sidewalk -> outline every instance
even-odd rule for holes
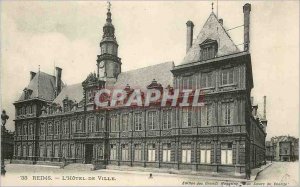
[[[268,163],[267,164],[260,167],[261,168],[256,168],[251,170],[251,174],[250,181],[255,181],[260,172],[261,172],[266,169],[274,163],[270,162]]]
[[[184,170],[169,169],[161,168],[148,168],[140,167],[118,166],[107,166],[106,170],[110,172],[123,173],[135,174],[142,175],[148,175],[151,173],[155,175],[165,176],[174,174],[179,177],[188,178],[206,179],[211,180],[224,181],[245,182],[251,182],[255,180],[258,174],[271,165],[273,164],[271,163],[267,163],[267,164],[260,167],[261,168],[256,168],[251,171],[251,176],[250,180],[245,179],[241,176],[237,175],[234,173],[222,173],[198,171]],[[95,170],[98,171],[104,171],[102,170]]]

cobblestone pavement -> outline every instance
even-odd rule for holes
[[[271,166],[267,168],[258,175],[255,181],[256,184],[262,183],[264,184],[271,183],[271,185],[276,185],[295,186],[299,186],[299,162],[274,162]]]
[[[210,185],[227,186],[238,186],[242,183],[236,181],[226,180],[223,181],[210,179],[204,179],[203,176],[192,176],[161,173],[152,173],[152,178],[150,178],[150,172],[119,171],[109,170],[85,171],[80,170],[74,171],[63,169],[59,169],[58,167],[44,166],[30,165],[6,164],[7,175],[1,180],[1,186],[13,185],[22,186],[43,185],[48,186],[53,185],[82,186],[101,186],[116,185],[120,186],[129,185],[143,186],[141,185],[153,186],[157,185],[162,186],[168,185],[169,186],[180,186],[184,185],[193,186],[206,186]],[[260,173],[255,182],[245,183],[251,185],[260,183],[266,185],[270,182],[272,186],[280,183],[295,186],[298,184],[298,162],[286,163],[276,162],[268,168]]]

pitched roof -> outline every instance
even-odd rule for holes
[[[197,37],[193,42],[192,46],[188,51],[181,64],[187,64],[187,63],[199,61],[200,57],[200,47],[199,45],[208,39],[215,40],[218,42],[218,49],[217,56],[222,56],[240,52],[240,51],[234,43],[225,29],[219,22],[218,19],[214,13],[212,12]]]
[[[67,96],[68,98],[69,99],[75,101],[78,103],[83,99],[83,90],[81,82],[76,84],[70,85],[64,87],[60,93],[55,99],[53,102],[54,103],[61,104],[59,105],[63,106],[63,101]]]
[[[53,76],[43,72],[37,72],[36,74],[30,82],[26,89],[28,89],[32,90],[32,92],[29,97],[29,99],[40,98],[38,99],[43,99],[48,101],[52,101],[55,97],[55,76]],[[21,101],[25,99],[25,94],[24,91],[18,101]]]
[[[149,84],[151,84],[152,80],[154,79],[160,84],[164,87],[167,87],[168,85],[172,86],[173,84],[173,75],[171,72],[174,66],[174,62],[164,62],[166,63],[161,63],[159,64],[146,67],[121,73],[118,77],[117,81],[114,85],[115,87],[120,88],[124,88],[128,84],[131,88],[135,88],[146,89]]]

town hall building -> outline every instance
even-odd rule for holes
[[[70,164],[74,163],[91,164],[98,168],[104,168],[108,166],[120,166],[156,168],[170,168],[180,170],[223,172],[234,173],[244,177],[250,173],[251,169],[265,163],[265,143],[267,120],[256,116],[257,106],[252,106],[251,95],[253,84],[249,31],[251,5],[246,3],[243,7],[244,19],[244,50],[239,50],[230,37],[223,24],[223,20],[218,18],[214,12],[210,14],[197,38],[193,39],[193,29],[194,25],[192,21],[186,22],[187,30],[186,54],[181,63],[175,66],[173,62],[166,62],[125,72],[122,71],[122,66],[131,62],[123,62],[118,53],[118,46],[110,8],[108,8],[106,22],[103,28],[103,36],[100,43],[100,53],[97,57],[96,73],[90,73],[82,83],[67,85],[61,80],[62,69],[57,66],[55,76],[40,71],[36,72],[30,72],[30,82],[24,89],[19,99],[14,103],[16,112],[15,120],[14,163],[41,164]],[[129,96],[135,88],[146,89],[170,90],[177,89],[200,89],[204,97],[204,106],[182,107],[163,106],[152,104],[148,107],[128,107],[120,104],[115,107],[95,107],[95,94],[99,88],[115,88],[123,88]]]

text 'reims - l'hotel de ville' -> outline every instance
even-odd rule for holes
[[[251,91],[253,84],[249,31],[251,4],[245,4],[242,9],[244,16],[244,50],[238,49],[225,29],[222,19],[218,18],[213,11],[209,16],[197,37],[193,40],[193,21],[186,21],[187,31],[186,54],[179,66],[175,66],[173,62],[166,62],[125,72],[121,71],[121,59],[118,55],[118,47],[110,7],[107,13],[106,23],[103,27],[103,35],[100,45],[100,53],[97,57],[96,73],[90,73],[82,83],[67,86],[61,79],[62,69],[57,66],[55,76],[40,71],[36,72],[30,72],[30,82],[24,89],[19,99],[14,103],[16,111],[15,123],[16,133],[14,142],[15,146],[13,162],[18,163],[41,164],[66,164],[75,163],[92,164],[97,168],[129,166],[135,166],[159,168],[169,168],[181,170],[223,172],[232,173],[245,177],[251,169],[259,166],[265,162],[265,142],[267,121],[265,115],[258,117],[257,106],[252,106]],[[96,110],[94,101],[95,91],[100,88],[112,87],[122,88],[129,94],[134,88],[149,89],[201,89],[204,96],[204,106],[194,107],[164,107],[154,104],[149,107],[127,107],[121,104],[113,108],[104,107]]]

